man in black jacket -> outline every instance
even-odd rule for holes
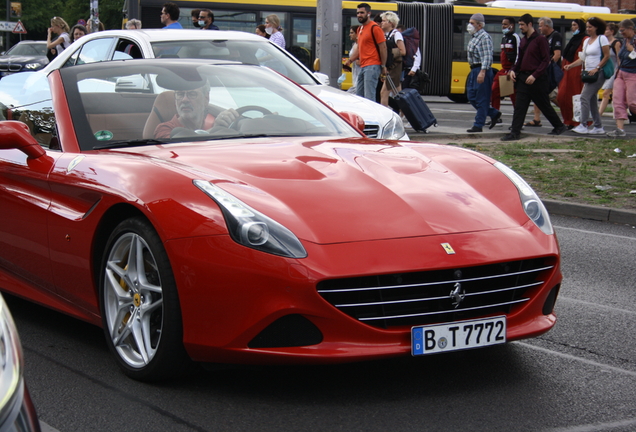
[[[551,60],[549,44],[546,38],[538,34],[533,28],[533,17],[529,14],[524,14],[519,21],[519,25],[524,37],[521,42],[519,58],[509,74],[516,83],[516,90],[517,94],[514,109],[513,121],[510,133],[501,138],[502,141],[520,140],[520,132],[524,122],[531,100],[540,110],[553,126],[553,130],[548,134],[553,135],[560,135],[567,129],[551,105],[549,98],[549,81],[546,72]]]

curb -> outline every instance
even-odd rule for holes
[[[553,215],[572,216],[581,218],[620,224],[626,224],[636,226],[636,211],[629,210],[615,209],[598,206],[579,204],[550,200],[542,200],[549,213]]]

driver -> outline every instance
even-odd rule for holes
[[[209,95],[210,87],[207,82],[205,85],[197,89],[185,91],[175,91],[175,101],[177,114],[169,121],[159,124],[156,128],[154,134],[154,138],[170,138],[178,136],[192,136],[194,131],[204,131],[207,133],[211,133],[213,129],[222,127],[227,128],[241,116],[235,109],[229,109],[221,112],[216,118],[206,111],[209,103]]]

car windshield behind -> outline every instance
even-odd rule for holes
[[[46,43],[19,43],[6,52],[5,55],[22,56],[46,56]]]
[[[196,41],[191,40],[156,42],[152,43],[153,52],[156,58],[193,58],[227,60],[235,61],[247,64],[266,66],[286,76],[296,83],[303,85],[315,85],[316,81],[309,72],[272,44],[263,39],[263,41],[243,40],[209,41],[204,40]]]
[[[194,60],[161,60],[157,59],[99,63],[60,69],[79,143],[83,150],[132,146],[148,144],[220,140],[244,137],[320,136],[347,137],[359,136],[355,129],[305,91],[272,71],[258,66],[235,64],[215,64]],[[229,109],[236,110],[240,117],[224,127],[216,119],[223,117]]]

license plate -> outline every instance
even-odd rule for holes
[[[506,316],[453,322],[449,323],[413,327],[411,332],[412,340],[412,352],[413,356],[455,351],[506,343]]]

